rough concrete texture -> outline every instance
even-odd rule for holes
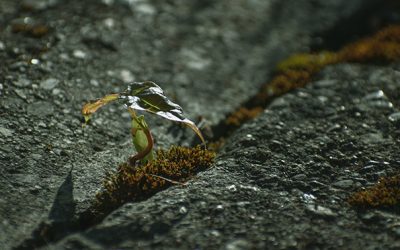
[[[320,39],[315,35],[327,31],[343,20],[376,1],[355,0],[309,1],[280,0],[190,1],[181,0],[165,1],[94,1],[26,0],[22,1],[2,0],[0,6],[0,131],[0,249],[11,249],[28,240],[35,241],[36,233],[43,233],[47,225],[55,225],[53,233],[61,238],[79,229],[67,227],[91,204],[107,170],[112,170],[132,153],[128,132],[129,116],[122,114],[123,108],[116,105],[106,108],[96,115],[91,126],[85,129],[81,128],[80,108],[85,101],[115,91],[123,90],[130,81],[153,80],[162,86],[170,97],[180,104],[191,119],[198,121],[201,115],[211,127],[256,92],[258,88],[269,76],[278,61],[295,52],[306,51]],[[113,245],[165,244],[172,247],[175,241],[165,242],[166,231],[176,235],[186,235],[191,240],[181,239],[188,246],[211,244],[210,238],[219,236],[219,246],[239,247],[244,244],[257,244],[257,238],[245,237],[250,232],[262,234],[261,222],[255,223],[252,232],[244,223],[243,240],[228,232],[235,227],[239,230],[245,214],[251,215],[252,207],[263,202],[237,204],[226,201],[229,206],[218,207],[220,198],[229,193],[238,202],[256,194],[251,178],[230,169],[245,167],[247,163],[233,155],[233,150],[227,150],[214,170],[204,173],[185,188],[175,187],[140,204],[130,204],[121,209],[121,216],[142,216],[136,221],[120,223],[113,213],[104,224],[88,231],[90,237],[77,234],[59,243],[74,244],[73,237],[79,238],[76,244],[87,244],[92,247],[107,248]],[[159,147],[172,144],[191,145],[194,134],[168,122],[159,121],[148,117]],[[288,199],[282,194],[264,207],[296,206],[298,200]],[[201,224],[174,224],[186,218],[196,221],[209,218],[209,222]],[[365,142],[379,140],[387,130],[365,137]],[[119,231],[113,236],[102,227],[119,229],[127,224],[126,234]],[[220,227],[203,232],[201,228],[220,220]],[[177,214],[173,205],[179,197],[183,200]],[[232,209],[231,217],[224,218],[221,211]],[[192,208],[199,208],[198,213],[193,215]],[[231,171],[235,178],[225,178]],[[116,239],[108,241],[104,234]],[[134,238],[131,234],[136,229],[138,233]],[[267,192],[261,196],[277,195]],[[248,152],[243,148],[236,148],[241,152]],[[281,145],[282,151],[286,150],[286,145]],[[202,235],[188,234],[195,231]],[[118,238],[129,234],[126,239]]]
[[[268,107],[261,117],[245,125],[232,136],[212,169],[202,173],[183,187],[174,187],[158,194],[144,202],[127,204],[110,215],[101,223],[86,231],[69,236],[57,244],[48,246],[48,249],[117,248],[208,249],[212,248],[227,249],[398,249],[400,245],[400,216],[382,211],[357,212],[346,203],[349,195],[360,187],[374,183],[379,177],[393,174],[399,167],[399,121],[391,118],[400,111],[398,105],[391,101],[397,99],[400,88],[400,65],[385,67],[342,65],[328,68],[320,76],[318,80],[305,88],[279,98]]]

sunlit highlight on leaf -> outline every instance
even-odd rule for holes
[[[105,96],[102,98],[91,101],[83,106],[82,111],[86,124],[90,119],[91,115],[103,106],[117,99],[122,99],[127,108],[131,108],[135,110],[144,111],[157,115],[169,120],[182,123],[191,128],[199,137],[204,144],[205,142],[204,138],[195,123],[184,117],[182,108],[177,104],[168,99],[165,95],[163,90],[155,83],[150,81],[146,81],[144,82],[133,82],[124,92],[117,94],[112,94]]]
[[[121,93],[120,98],[124,100],[126,106],[136,110],[144,111],[155,114],[169,120],[184,123],[194,131],[204,143],[205,141],[200,131],[194,123],[190,120],[184,117],[182,108],[177,104],[169,100],[164,94],[163,90],[156,84],[153,82],[147,81],[145,82],[138,82],[131,84],[125,92]]]

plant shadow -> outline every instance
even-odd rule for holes
[[[51,209],[48,218],[53,221],[60,222],[65,222],[72,221],[75,213],[75,208],[76,204],[74,200],[73,193],[73,183],[72,176],[73,166],[69,172],[67,176],[59,188],[56,195]]]
[[[73,232],[79,226],[76,219],[74,217],[76,204],[73,195],[73,180],[72,175],[73,167],[71,167],[70,171],[63,182],[58,189],[48,216],[48,220],[40,223],[32,233],[31,237],[22,242],[16,249],[35,249],[47,244],[58,240]]]

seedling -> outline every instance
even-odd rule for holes
[[[205,142],[203,137],[197,126],[190,120],[184,117],[182,108],[177,104],[169,100],[164,94],[163,90],[156,84],[150,81],[143,82],[134,82],[123,92],[114,94],[110,94],[98,99],[90,101],[82,107],[82,113],[85,119],[85,124],[87,124],[93,114],[100,108],[114,101],[121,101],[131,115],[131,131],[132,141],[137,153],[129,158],[129,165],[134,166],[138,160],[143,164],[144,164],[155,159],[155,155],[153,149],[154,144],[152,135],[143,115],[137,115],[135,111],[145,111],[149,113],[154,114],[169,120],[182,123],[191,128],[199,137],[204,144]]]

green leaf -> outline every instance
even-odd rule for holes
[[[136,82],[131,84],[128,89],[120,94],[119,98],[124,100],[125,105],[135,110],[139,110],[148,112],[162,117],[166,119],[174,121],[183,123],[192,129],[199,137],[203,143],[205,142],[203,137],[200,131],[194,123],[190,120],[184,117],[182,108],[177,104],[169,100],[165,95],[162,89],[155,83],[150,81],[144,82]]]
[[[184,124],[191,128],[199,137],[204,144],[205,142],[201,132],[195,124],[194,122],[184,117],[182,108],[177,104],[169,100],[165,95],[162,89],[156,84],[150,81],[143,82],[135,82],[129,85],[128,89],[121,93],[107,95],[102,98],[91,101],[83,106],[82,111],[86,123],[88,122],[92,114],[96,112],[100,108],[109,103],[118,99],[122,100],[127,107],[136,110],[145,111],[159,116],[169,120],[179,122]]]

